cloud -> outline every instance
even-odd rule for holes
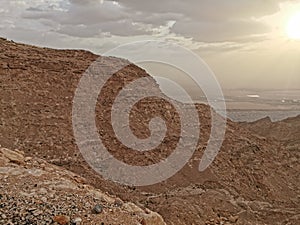
[[[216,21],[208,22],[184,21],[179,21],[172,27],[171,31],[177,34],[187,37],[191,37],[197,41],[211,42],[230,41],[236,41],[238,42],[243,41],[243,37],[247,42],[249,36],[254,35],[263,34],[270,31],[269,27],[261,23],[257,22],[253,20],[228,20],[230,21],[214,22]]]
[[[30,29],[36,29],[42,31],[54,32],[72,37],[88,38],[92,38],[96,37],[100,38],[112,36],[130,37],[148,35],[149,37],[158,35],[163,36],[181,36],[197,42],[237,42],[241,43],[251,41],[253,37],[269,32],[269,27],[255,19],[263,16],[274,13],[279,10],[279,3],[285,0],[210,0],[189,0],[185,1],[179,0],[155,0],[151,1],[131,0],[68,0],[55,0],[51,1],[41,0],[30,0],[26,1],[18,0],[2,0],[4,3],[2,19],[0,23],[0,28],[2,31],[12,27],[26,29],[26,26],[30,26]],[[174,21],[170,27],[170,21]]]
[[[87,25],[92,25],[100,23],[106,22],[118,21],[129,17],[124,11],[121,6],[109,1],[94,3],[84,4],[80,4],[75,1],[77,3],[74,4],[74,0],[70,2],[73,4],[68,4],[63,10],[49,10],[45,9],[41,10],[32,10],[32,7],[28,8],[26,13],[23,14],[23,18],[28,19],[38,19],[43,18],[50,19],[58,23],[63,24],[71,24],[78,25],[82,24]],[[89,0],[90,2],[95,1]]]
[[[106,0],[88,0],[84,1],[78,0],[69,0],[69,3],[65,5],[65,10],[49,10],[50,8],[41,7],[37,8],[29,7],[23,17],[27,19],[47,19],[52,20],[61,25],[59,31],[75,35],[76,27],[78,30],[78,36],[82,36],[82,29],[78,25],[85,25],[86,33],[95,34],[95,27],[105,33],[109,32],[113,35],[119,35],[123,36],[149,34],[149,30],[143,30],[141,26],[136,26],[135,23],[143,24],[147,27],[151,26],[155,29],[161,26],[165,26],[169,21],[176,21],[174,28],[170,30],[177,34],[195,38],[195,40],[208,41],[219,41],[231,39],[236,39],[240,36],[258,34],[268,31],[268,27],[252,19],[274,13],[279,10],[279,4],[280,0],[267,0],[263,1],[257,0],[242,0],[238,1],[234,0],[191,0],[187,1],[177,0],[155,0],[151,1],[129,0],[120,0],[116,1]],[[115,29],[123,26],[123,29]],[[111,25],[111,30],[107,27]],[[91,30],[88,31],[89,26]]]
[[[55,31],[62,34],[66,34],[70,36],[77,37],[89,38],[92,37],[111,37],[112,35],[123,36],[130,36],[143,35],[147,33],[147,31],[141,29],[138,25],[139,24],[133,25],[131,21],[122,20],[124,21],[111,22],[107,22],[90,25],[83,25],[85,24],[76,25],[70,24],[61,26]]]
[[[28,20],[37,20],[44,24],[46,20],[48,24],[52,24],[53,26],[51,30],[63,34],[75,37],[89,38],[90,37],[101,37],[110,35],[125,36],[133,36],[137,35],[152,34],[149,30],[145,29],[141,24],[132,20],[130,15],[122,6],[115,2],[111,1],[97,1],[93,0],[85,1],[70,0],[69,4],[65,6],[64,10],[49,10],[49,7],[47,8],[40,6],[34,8],[30,7],[22,14],[22,18]]]
[[[129,0],[118,0],[117,2],[126,7],[132,11],[137,11],[147,13],[158,13],[163,14],[167,12],[177,13],[182,14],[190,18],[206,20],[221,20],[225,18],[242,18],[259,17],[274,13],[279,10],[279,3],[285,0],[238,0],[240,1],[232,0],[189,0],[185,1],[179,0],[155,0],[151,1]]]
[[[209,42],[222,41],[242,41],[243,37],[247,40],[247,35],[251,36],[266,33],[270,31],[269,27],[256,19],[279,11],[279,4],[283,0],[238,0],[191,0],[187,1],[177,0],[142,1],[136,0],[119,0],[118,2],[127,10],[125,11],[132,13],[133,17],[143,23],[151,23],[155,20],[154,25],[162,25],[171,20],[177,21],[171,31],[185,37],[191,37],[197,41],[205,41]],[[165,16],[167,12],[168,17]]]

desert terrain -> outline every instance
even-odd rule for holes
[[[225,139],[218,155],[210,167],[203,172],[198,172],[198,166],[207,144],[210,133],[211,111],[210,107],[204,104],[196,104],[201,125],[199,142],[193,156],[183,169],[164,182],[150,186],[138,187],[125,186],[105,179],[95,172],[83,158],[75,142],[72,126],[72,105],[75,91],[81,77],[92,62],[101,57],[85,50],[57,50],[20,44],[0,38],[0,146],[0,224],[155,224],[186,225],[215,224],[266,224],[279,225],[284,224],[297,225],[300,220],[300,169],[299,116],[279,122],[273,122],[267,118],[253,123],[235,122],[228,118]],[[116,139],[109,122],[111,104],[123,86],[138,78],[151,76],[144,70],[131,64],[113,76],[105,86],[96,106],[96,123],[100,137],[115,157],[130,165],[149,165],[167,157],[177,142],[180,135],[180,119],[174,109],[164,101],[149,99],[136,104],[132,111],[130,126],[136,136],[142,138],[149,136],[148,122],[151,117],[158,116],[166,121],[168,128],[164,142],[153,151],[138,153],[130,150]],[[159,87],[153,79],[153,84],[144,88],[159,91]],[[107,65],[113,68],[118,59],[106,58],[112,62]]]

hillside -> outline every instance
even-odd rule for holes
[[[1,183],[0,214],[0,224],[51,224],[56,222],[58,224],[73,224],[77,225],[82,224],[136,224],[159,225],[165,225],[161,216],[149,210],[144,210],[129,202],[124,203],[121,199],[108,195],[86,184],[85,180],[79,176],[66,170],[50,164],[41,159],[29,157],[24,157],[23,153],[18,151],[12,151],[4,148],[0,148],[0,179]]]
[[[300,116],[296,116],[298,117],[293,117],[280,121],[276,122],[272,122],[269,118],[265,118],[251,123],[242,123],[242,126],[246,127],[250,130],[263,137],[269,138],[270,139],[279,141],[288,148],[294,148],[295,150],[299,150],[300,148]]]
[[[167,224],[295,224],[300,220],[299,157],[298,151],[289,151],[278,141],[253,134],[245,125],[228,121],[225,141],[217,158],[207,170],[201,173],[197,169],[210,133],[210,108],[204,105],[197,105],[201,125],[200,138],[196,152],[187,165],[173,177],[159,184],[143,187],[132,187],[124,186],[102,178],[85,162],[76,145],[72,128],[72,103],[77,85],[83,73],[98,56],[86,51],[72,50],[56,50],[19,44],[2,39],[0,39],[0,109],[0,143],[4,148],[22,150],[27,157],[36,157],[83,177],[88,185],[101,191],[120,198],[125,202],[132,202],[142,208],[147,208],[160,214]],[[147,121],[154,115],[165,119],[168,125],[167,138],[156,150],[144,153],[129,152],[115,137],[109,123],[109,107],[122,87],[137,78],[144,77],[152,78],[143,69],[131,64],[115,74],[105,87],[105,91],[96,106],[96,121],[99,135],[110,148],[115,157],[129,164],[136,165],[148,165],[166,157],[177,143],[180,133],[179,116],[163,101],[154,99],[138,103],[132,111],[131,128],[137,137],[144,138],[148,136]],[[158,86],[154,81],[150,86],[145,86],[145,90],[157,90]],[[106,58],[112,62],[107,66],[114,67],[118,59]]]

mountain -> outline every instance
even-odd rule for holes
[[[147,208],[160,214],[167,224],[296,224],[299,219],[300,194],[299,189],[299,151],[290,151],[280,141],[261,136],[250,130],[246,124],[235,123],[228,120],[224,142],[217,157],[207,170],[199,173],[198,168],[209,138],[211,126],[211,109],[205,105],[196,105],[201,126],[200,137],[195,153],[183,169],[167,180],[155,185],[140,187],[125,186],[105,179],[91,168],[81,154],[75,142],[72,124],[72,107],[76,89],[84,73],[95,60],[103,59],[106,63],[100,66],[99,70],[113,69],[125,60],[109,57],[102,57],[83,50],[57,50],[20,44],[0,39],[0,109],[0,143],[3,148],[22,150],[26,157],[36,157],[83,177],[88,185],[100,191],[115,196],[126,202],[132,202],[141,208]],[[154,164],[170,155],[181,135],[180,117],[173,107],[164,100],[153,98],[135,104],[130,115],[130,128],[136,137],[145,138],[151,134],[148,128],[149,120],[155,116],[163,118],[168,126],[165,139],[154,151],[140,152],[132,151],[122,144],[115,135],[110,122],[112,104],[122,88],[138,78],[146,78],[153,81],[142,86],[146,92],[153,90],[156,94],[160,93],[159,87],[146,71],[130,63],[117,72],[107,81],[98,98],[96,106],[96,123],[99,136],[114,157],[128,164],[142,166]]]
[[[242,123],[242,125],[250,130],[263,137],[274,140],[279,141],[285,146],[290,149],[294,148],[295,150],[299,150],[300,146],[300,115],[298,116],[289,118],[281,121],[273,122],[272,122],[270,118],[266,118],[250,123]]]

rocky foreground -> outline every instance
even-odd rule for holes
[[[264,125],[255,124],[249,125],[228,121],[225,138],[220,152],[211,166],[201,174],[198,170],[199,163],[207,144],[210,132],[211,111],[209,107],[204,105],[196,105],[201,125],[200,140],[194,155],[184,168],[171,178],[159,184],[145,187],[128,187],[104,179],[89,166],[81,155],[75,142],[72,127],[72,105],[75,91],[82,74],[99,56],[86,51],[56,50],[19,44],[0,38],[0,142],[2,146],[0,171],[1,185],[1,219],[0,224],[41,224],[81,222],[83,224],[164,224],[177,225],[221,224],[298,225],[300,218],[300,149],[298,143],[299,137],[289,135],[289,124],[284,124],[284,142],[279,138],[273,138],[265,132]],[[180,119],[172,107],[164,102],[156,99],[141,102],[132,109],[130,125],[133,132],[138,138],[147,138],[150,133],[148,126],[149,118],[156,116],[163,118],[168,126],[168,132],[162,144],[153,151],[138,154],[122,145],[116,138],[109,122],[111,105],[123,86],[138,78],[145,77],[151,78],[145,71],[134,65],[130,65],[117,73],[108,81],[96,107],[96,121],[99,135],[116,158],[132,165],[150,165],[167,157],[177,144],[180,137]],[[159,89],[154,80],[152,86],[144,86],[145,90]],[[113,68],[119,59],[111,58],[111,63],[105,66]],[[270,127],[276,126],[276,133],[280,136],[280,124],[273,125],[267,122]],[[8,150],[18,149],[24,152],[25,158],[22,153]],[[293,131],[299,131],[299,127],[292,127]],[[290,136],[293,144],[288,146]],[[300,119],[294,118],[292,124]]]
[[[128,202],[124,202],[120,199],[109,195],[88,185],[84,178],[77,175],[62,168],[52,165],[41,159],[29,157],[25,157],[24,153],[16,150],[12,151],[4,148],[0,148],[0,224],[31,225],[53,224],[62,225],[72,224],[76,225],[85,224],[106,224],[159,225],[165,225],[161,216],[147,209],[143,209],[132,203]]]

